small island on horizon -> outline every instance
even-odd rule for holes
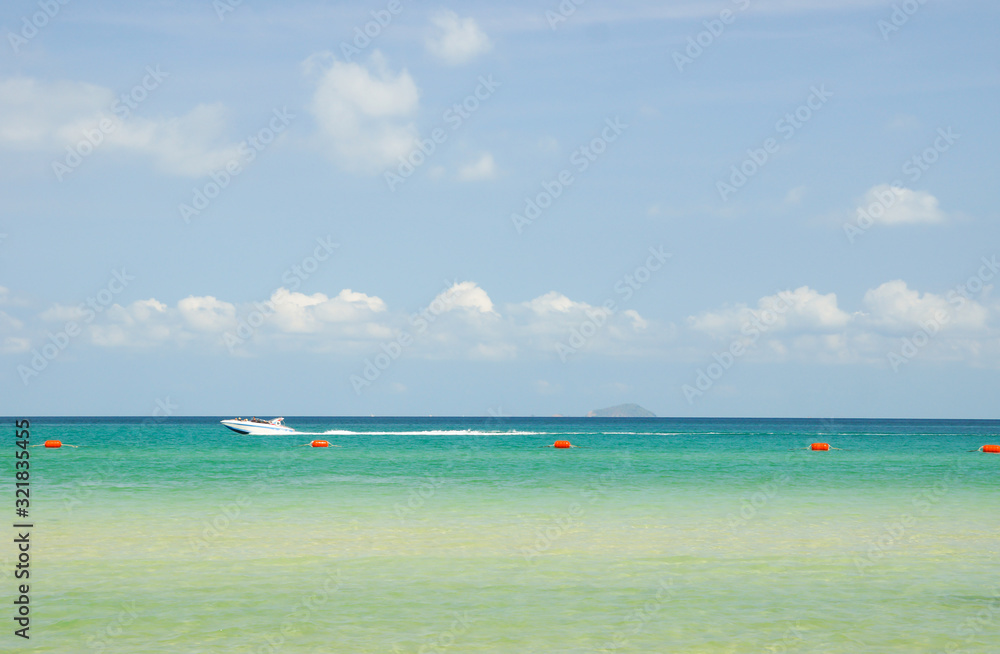
[[[657,415],[635,403],[627,403],[606,408],[593,410],[587,413],[585,417],[610,418],[653,418]]]

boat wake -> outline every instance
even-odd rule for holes
[[[398,435],[417,436],[421,435],[434,436],[498,436],[521,435],[541,435],[549,432],[510,430],[506,431],[464,430],[429,430],[407,431],[362,431],[333,429],[321,432],[294,432],[303,435],[338,435],[342,436],[365,435]]]

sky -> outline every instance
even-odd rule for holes
[[[996,3],[956,0],[723,0],[416,3],[408,0],[347,2],[11,0],[0,12],[0,415],[583,415],[593,409],[634,401],[661,416],[993,418],[1000,360],[997,169],[1000,62]]]

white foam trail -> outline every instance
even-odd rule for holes
[[[544,434],[545,432],[511,430],[509,431],[489,431],[473,430],[432,430],[410,431],[361,431],[339,430],[330,430],[322,433],[326,435],[431,435],[450,436],[454,435],[463,436],[478,436],[515,435],[535,435]]]
[[[594,431],[582,431],[570,432],[561,430],[543,431],[534,431],[512,430],[505,431],[465,430],[428,430],[406,431],[362,431],[334,429],[321,432],[295,432],[296,435],[325,435],[329,436],[338,435],[342,436],[365,435],[418,435],[441,436],[498,436],[523,435],[573,436],[577,435],[588,436],[613,435],[662,436],[699,434],[703,432],[655,432],[621,431],[608,432]],[[708,432],[714,434],[721,434],[729,432]]]
[[[356,435],[408,435],[475,436],[536,435],[546,434],[548,432],[524,431],[515,430],[505,431],[456,430],[395,431],[359,431],[334,429],[321,432],[295,432],[296,435],[341,435],[345,436]]]

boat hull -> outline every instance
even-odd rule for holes
[[[222,420],[221,423],[234,432],[244,435],[284,435],[296,433],[294,429],[281,425],[276,425],[264,422],[264,423],[241,420]]]

